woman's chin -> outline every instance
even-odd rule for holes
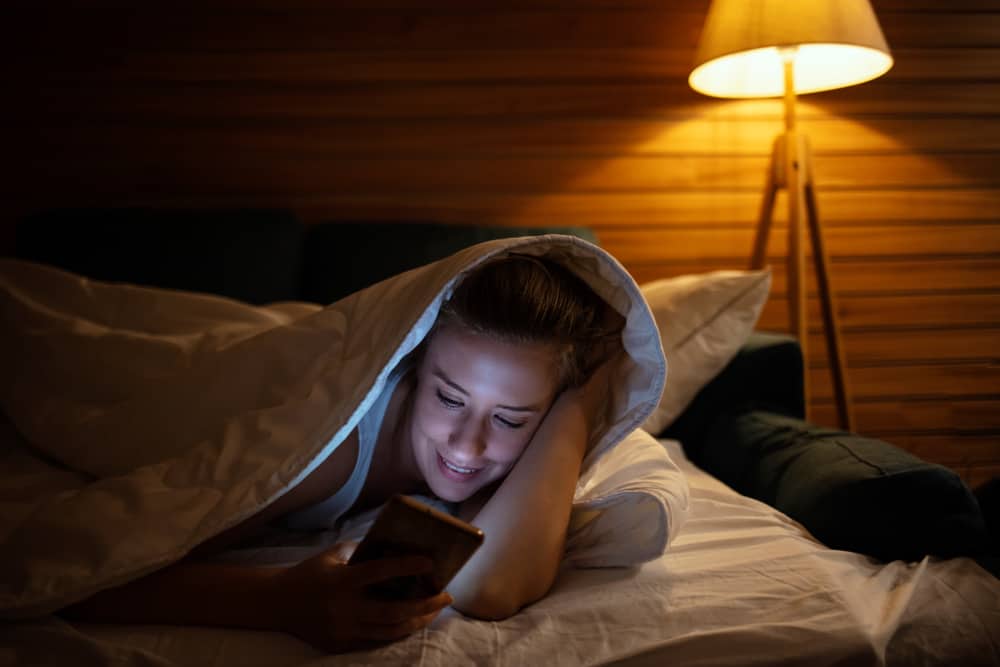
[[[459,493],[452,489],[445,489],[434,489],[434,496],[444,501],[452,503],[459,503],[463,502],[469,498],[472,494]]]
[[[461,503],[473,496],[479,488],[456,487],[456,485],[436,479],[428,484],[429,490],[433,496],[444,501],[454,503]]]

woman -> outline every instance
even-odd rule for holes
[[[606,381],[607,351],[618,345],[620,326],[608,325],[616,315],[577,277],[558,263],[516,255],[484,264],[459,284],[421,347],[395,370],[380,398],[350,436],[303,481],[260,513],[202,545],[187,560],[121,587],[105,590],[63,611],[71,618],[90,621],[199,624],[287,631],[327,651],[347,650],[368,641],[396,640],[428,625],[442,608],[451,604],[464,613],[486,619],[501,619],[545,595],[554,580],[563,549],[573,493],[590,435],[596,428]],[[425,558],[404,557],[346,566],[349,549],[342,545],[288,568],[268,568],[205,561],[201,558],[252,535],[273,520],[302,530],[329,527],[340,518],[383,504],[393,493],[426,493],[460,505],[460,515],[484,530],[487,540],[442,594],[424,600],[386,601],[367,597],[366,586],[385,579],[430,571]]]

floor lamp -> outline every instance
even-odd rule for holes
[[[835,397],[841,427],[852,430],[854,426],[834,295],[829,282],[829,264],[817,207],[808,138],[798,130],[796,120],[796,95],[855,85],[879,77],[892,66],[892,56],[868,0],[713,0],[706,19],[689,83],[696,91],[711,96],[731,98],[784,97],[785,131],[774,141],[751,259],[751,268],[763,268],[777,191],[786,190],[788,207],[788,252],[787,271],[790,329],[800,342],[804,358],[808,361],[808,336],[804,266],[805,262],[804,229],[809,228]],[[807,410],[811,391],[806,370],[805,393]]]

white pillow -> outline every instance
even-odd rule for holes
[[[674,421],[689,404],[701,388],[717,375],[736,354],[754,328],[768,296],[771,283],[771,269],[756,271],[721,271],[663,279],[639,286],[655,318],[666,358],[668,370],[665,388],[658,405],[641,427],[649,433],[659,434]]]
[[[672,460],[665,445],[641,429],[635,429],[629,435],[606,451],[591,465],[581,472],[575,491],[565,548],[565,560],[577,567],[631,567],[657,558],[663,554],[688,516],[690,492],[686,476]]]

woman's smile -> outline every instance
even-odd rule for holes
[[[438,452],[438,463],[444,475],[459,482],[472,481],[483,468],[482,467],[472,468],[461,466],[451,461]]]
[[[557,387],[557,358],[553,347],[545,344],[508,343],[454,325],[434,331],[418,367],[408,430],[415,475],[422,479],[438,497],[454,502],[465,500],[482,488],[506,475],[527,446],[555,396]]]

